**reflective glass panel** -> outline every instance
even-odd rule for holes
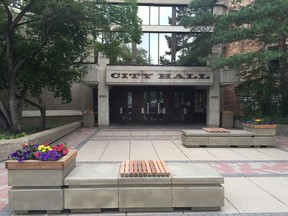
[[[159,21],[160,25],[172,25],[169,22],[169,18],[172,18],[172,7],[160,7],[160,20],[159,18],[160,22]]]
[[[147,60],[148,65],[149,63],[150,56],[149,51],[149,33],[144,33],[142,36],[141,41],[142,41],[138,46],[137,44],[138,49],[137,47],[137,52],[141,52],[137,55],[143,55],[142,58]]]
[[[158,64],[167,64],[164,62],[169,62],[170,64],[171,60],[171,55],[167,55],[166,52],[170,52],[171,51],[168,45],[168,42],[165,36],[167,36],[171,38],[171,32],[170,34],[168,33],[166,34],[162,33],[160,34],[159,35],[159,58],[162,59],[164,59]]]
[[[156,33],[151,33],[150,36],[150,55],[151,59],[150,60],[150,64],[158,65],[158,55],[159,57],[158,52],[158,34]]]
[[[150,7],[150,25],[159,25],[159,7],[151,6]]]
[[[142,21],[142,25],[149,25],[149,6],[138,6],[138,15],[139,17]]]

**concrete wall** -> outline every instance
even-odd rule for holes
[[[79,110],[83,111],[87,109],[93,109],[93,89],[83,84],[79,84],[75,83],[71,88],[72,100],[71,102],[67,104],[63,104],[60,98],[55,98],[51,92],[45,89],[43,91],[42,98],[47,110]],[[24,109],[25,110],[38,110],[38,109],[28,104],[25,104]],[[88,101],[87,98],[92,98]],[[85,101],[85,104],[82,103]]]

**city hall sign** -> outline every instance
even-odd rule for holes
[[[180,70],[175,67],[174,66],[175,70],[170,70],[173,68],[169,68],[169,70],[162,70],[165,69],[160,67],[156,70],[152,70],[147,68],[147,70],[142,70],[146,68],[139,70],[127,70],[130,69],[127,65],[127,69],[125,71],[125,66],[123,66],[120,71],[118,68],[110,68],[114,66],[108,66],[106,73],[106,80],[107,84],[121,85],[152,85],[150,84],[157,85],[213,85],[213,72],[207,68],[199,70],[189,68],[189,70]]]

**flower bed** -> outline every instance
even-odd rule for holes
[[[51,143],[60,138],[77,129],[81,127],[81,122],[79,121],[55,128],[30,135],[16,139],[6,140],[1,140],[0,143],[0,147],[1,151],[0,152],[0,161],[7,160],[7,155],[12,152],[20,148],[23,142],[24,143],[28,143],[26,142],[33,143],[42,143],[46,141],[50,143]]]
[[[276,134],[276,124],[265,124],[261,125],[247,124],[244,123],[243,125],[243,129],[247,131],[251,132],[255,135],[253,136],[275,136]]]
[[[77,150],[72,150],[58,160],[51,160],[29,159],[18,162],[18,159],[14,160],[8,160],[5,162],[5,166],[8,171],[8,185],[11,186],[8,196],[9,204],[9,208],[17,214],[27,213],[32,210],[44,210],[51,213],[61,212],[64,208],[64,179],[75,166],[76,160]],[[47,148],[47,151],[54,151]]]

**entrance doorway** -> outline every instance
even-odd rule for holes
[[[196,90],[192,87],[159,87],[114,87],[110,89],[110,118],[112,123],[206,123],[206,90]]]
[[[164,95],[163,91],[144,91],[143,94],[143,106],[141,109],[141,114],[143,114],[143,121],[146,122],[164,122],[166,112],[166,108],[164,106]]]

